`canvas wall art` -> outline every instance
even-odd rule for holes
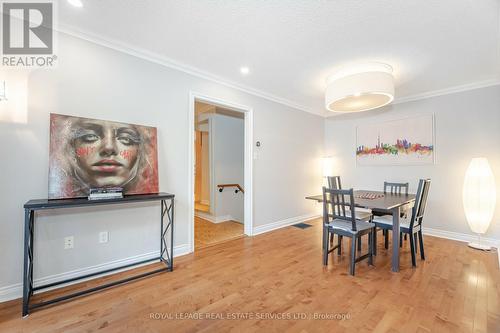
[[[434,164],[434,119],[433,115],[425,115],[411,118],[383,122],[375,124],[371,124],[361,125],[357,127],[356,160],[357,165],[361,166],[376,165],[413,165]]]
[[[157,128],[151,127],[56,114],[50,114],[49,187],[49,199],[88,197],[90,187],[123,187],[125,194],[143,194],[159,192],[157,145]]]

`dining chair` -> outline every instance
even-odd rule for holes
[[[409,187],[409,182],[404,183],[390,182],[384,181],[384,194],[391,193],[389,194],[408,195]],[[388,250],[389,234],[387,230],[382,229],[384,237],[384,247]],[[373,215],[375,216],[392,215],[392,212],[388,211],[383,211],[373,210]],[[408,212],[401,212],[401,216],[402,218],[406,216]],[[403,238],[401,234],[400,239],[400,247],[402,245]],[[405,233],[404,237],[405,241],[407,236]],[[376,255],[376,249],[375,252]]]
[[[422,230],[422,223],[426,207],[430,184],[430,179],[420,179],[414,207],[412,208],[411,217],[402,219],[400,223],[400,232],[409,236],[411,253],[412,265],[416,267],[416,243],[419,242],[421,260],[425,260],[424,248]],[[388,230],[392,230],[392,215],[384,215],[382,216],[374,216],[372,221],[376,227],[385,230],[388,235]]]
[[[371,220],[372,216],[372,210],[370,209],[356,207],[355,210],[356,214],[356,219],[363,221],[369,222]],[[342,189],[341,180],[340,176],[327,176],[328,184],[328,188],[333,189],[339,190]],[[362,241],[360,237],[358,240],[358,251],[361,251]],[[350,216],[350,211],[348,207],[346,212],[347,216]],[[335,240],[333,239],[333,235],[332,233],[330,240],[331,244]]]
[[[338,189],[330,189],[323,186],[323,265],[328,266],[328,254],[337,249],[340,256],[343,236],[351,238],[351,255],[349,273],[354,276],[355,274],[355,264],[361,260],[368,259],[368,264],[373,266],[373,249],[374,245],[373,238],[375,227],[376,226],[372,223],[356,219],[356,212],[354,208],[354,194],[353,189],[346,190]],[[356,258],[356,240],[365,235],[368,235],[368,253],[367,253]],[[337,234],[338,238],[338,244],[330,249],[329,234]],[[352,214],[347,215],[348,209]]]
[[[384,193],[398,194],[402,194],[403,190],[405,195],[408,195],[409,186],[409,182],[403,183],[384,182]]]

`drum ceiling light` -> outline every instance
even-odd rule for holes
[[[331,75],[327,80],[327,86],[325,94],[325,105],[328,110],[335,112],[357,112],[370,110],[384,106],[392,102],[394,98],[394,79],[392,73],[392,67],[386,64],[380,63],[371,63],[349,68],[345,68]]]

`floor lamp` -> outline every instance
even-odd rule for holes
[[[473,158],[470,163],[465,175],[463,190],[463,204],[466,218],[470,227],[473,232],[478,234],[478,242],[471,242],[468,244],[470,247],[482,250],[491,250],[490,246],[481,244],[481,235],[486,233],[493,217],[496,201],[496,191],[494,175],[486,158]]]

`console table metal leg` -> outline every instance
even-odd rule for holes
[[[169,217],[171,228],[170,227],[171,237],[170,247],[171,252],[170,267],[170,271],[173,271],[173,263],[174,251],[173,253],[174,235],[174,198],[172,198],[171,200],[170,198],[171,204],[171,214]]]
[[[163,200],[161,204],[161,239],[160,256],[160,260],[166,263],[170,271],[174,270],[173,269],[173,232],[174,210],[174,202],[172,198],[169,203]],[[170,231],[170,246],[168,245],[167,240],[168,234]],[[167,223],[165,227],[165,215],[167,218]]]
[[[164,261],[163,260],[164,244],[164,233],[163,235],[164,229],[164,223],[165,205],[165,201],[163,200],[160,201],[161,205],[161,214],[160,218],[161,220],[160,239],[160,262]]]
[[[34,218],[35,212],[25,208],[24,243],[24,255],[23,278],[23,300],[22,315],[26,317],[29,313],[29,300],[33,293],[33,248]]]

